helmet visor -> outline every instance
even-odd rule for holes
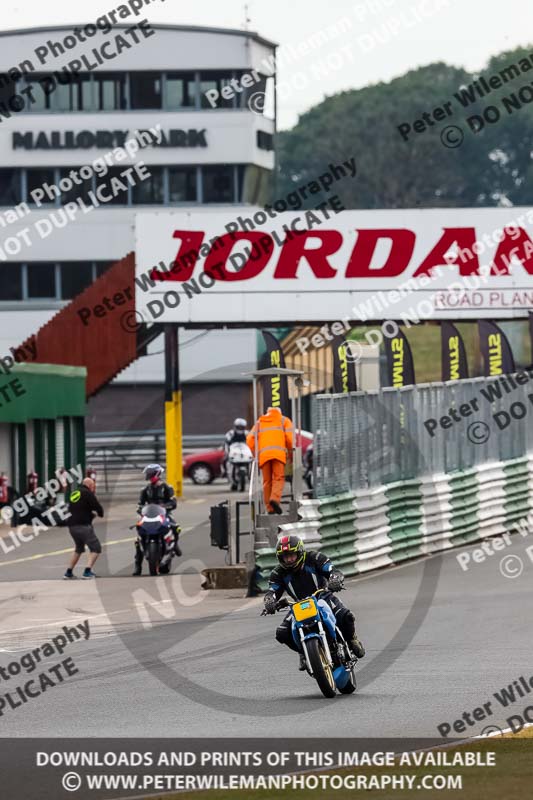
[[[287,551],[280,554],[280,559],[284,564],[288,566],[292,566],[296,564],[299,558],[299,554],[295,551]]]

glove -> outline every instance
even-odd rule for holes
[[[335,572],[331,572],[328,581],[328,589],[334,592],[344,589],[344,577],[341,573]]]
[[[273,614],[276,612],[276,608],[277,602],[274,593],[267,593],[264,598],[265,614]]]

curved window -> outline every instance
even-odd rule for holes
[[[245,75],[249,83],[251,73],[240,70],[140,71],[124,72],[101,72],[72,74],[63,71],[60,75],[47,73],[28,73],[17,82],[17,91],[30,87],[29,97],[34,98],[27,102],[20,114],[35,112],[54,112],[58,113],[135,110],[155,110],[176,111],[182,109],[210,110],[221,109],[248,110],[248,102],[251,96],[258,93],[264,93],[267,100],[272,94],[268,87],[273,87],[273,79],[262,75],[249,86],[245,87],[242,82]],[[265,115],[271,116],[265,107]]]

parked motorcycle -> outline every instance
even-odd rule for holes
[[[140,510],[140,519],[136,524],[139,544],[147,561],[150,575],[165,574],[170,573],[171,563],[175,554],[175,542],[172,527],[166,509],[162,506],[155,504],[148,504]],[[181,529],[177,528],[178,534]]]
[[[230,445],[228,455],[228,474],[230,479],[232,491],[237,491],[244,492],[246,488],[246,484],[250,473],[250,466],[253,460],[253,455],[249,447],[243,442],[236,442]]]
[[[358,661],[336,624],[335,616],[329,605],[319,596],[331,591],[328,589],[320,589],[312,595],[300,601],[292,603],[286,598],[279,600],[275,609],[279,611],[290,608],[292,616],[292,635],[299,649],[304,655],[308,674],[315,679],[323,695],[328,698],[335,697],[337,689],[341,694],[352,694],[356,688],[355,666]]]

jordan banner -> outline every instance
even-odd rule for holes
[[[397,388],[415,384],[415,377],[413,357],[409,343],[406,337],[402,331],[398,329],[398,333],[393,338],[385,337],[385,349],[387,358],[388,372],[388,385]]]
[[[350,209],[325,217],[315,209],[266,214],[262,208],[234,206],[216,210],[202,209],[136,213],[136,309],[146,322],[227,324],[245,321],[262,326],[268,319],[270,327],[295,324],[324,326],[324,312],[331,324],[347,319],[366,323],[386,319],[413,325],[426,319],[451,320],[525,317],[532,305],[533,269],[533,209],[526,208]],[[19,260],[32,261],[24,248]]]
[[[516,369],[511,347],[506,336],[496,323],[486,320],[479,320],[478,324],[480,340],[480,345],[484,363],[484,376],[494,376],[511,373],[516,371]]]
[[[441,321],[441,367],[442,369],[441,378],[443,382],[454,380],[461,380],[469,377],[466,353],[464,342],[459,332],[453,323],[446,321]]]
[[[288,386],[288,380],[286,376],[275,375],[263,378],[263,392],[264,406],[265,410],[270,406],[280,408],[283,415],[290,417],[291,408],[289,399]],[[261,331],[267,348],[261,360],[260,368],[264,369],[272,367],[285,368],[285,360],[281,345],[275,336],[267,331]]]
[[[357,385],[354,358],[350,351],[350,344],[343,336],[335,336],[331,344],[333,359],[333,389],[334,393],[347,393],[357,391]]]

